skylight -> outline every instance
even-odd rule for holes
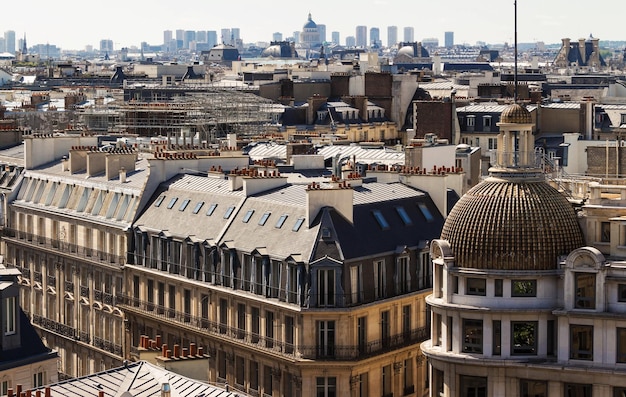
[[[218,204],[212,204],[207,211],[206,215],[209,216],[211,216],[215,210],[217,208]]]
[[[244,216],[243,221],[244,223],[248,223],[248,222],[253,214],[254,212],[254,210],[248,210]]]
[[[179,211],[184,211],[190,202],[190,199],[185,199],[181,204],[179,208]]]
[[[258,224],[262,226],[265,224],[271,214],[270,212],[265,212],[260,219]]]
[[[405,207],[396,207],[396,210],[398,214],[402,220],[406,227],[412,224],[412,221],[408,214],[404,208]]]
[[[280,216],[275,226],[277,228],[281,228],[286,220],[288,216],[289,215],[284,214]]]
[[[165,198],[165,195],[160,195],[162,196],[159,196],[155,202],[155,207],[159,207],[162,203]]]
[[[228,219],[231,215],[235,208],[234,206],[229,206],[226,211],[223,218],[226,219]]]
[[[194,208],[193,213],[193,214],[197,214],[200,210],[202,207],[204,203],[205,202],[198,202]]]
[[[424,216],[428,222],[430,222],[434,220],[434,218],[430,211],[425,203],[419,201],[418,206]]]
[[[373,210],[372,212],[374,216],[380,227],[384,230],[389,229],[389,224],[384,217],[380,210]]]
[[[299,231],[299,230],[303,223],[305,219],[306,218],[298,218],[295,223],[292,229],[292,231],[296,232]]]
[[[175,197],[171,199],[167,206],[167,209],[172,209],[176,202],[177,202],[178,198]]]

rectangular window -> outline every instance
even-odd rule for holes
[[[410,304],[408,305],[403,305],[402,308],[402,330],[403,336],[407,341],[410,337],[412,328],[411,323],[411,306]]]
[[[534,380],[520,379],[520,397],[548,397],[548,381],[538,381]]]
[[[335,321],[318,321],[318,343],[317,345],[318,357],[334,357],[335,353]]]
[[[389,397],[393,396],[392,389],[392,381],[393,383],[392,374],[392,370],[391,365],[387,365],[382,367],[382,382],[381,386],[382,390],[382,397]]]
[[[317,293],[318,297],[317,302],[319,307],[334,306],[335,304],[335,271],[332,269],[319,269],[318,272],[317,289]]]
[[[4,334],[7,335],[15,334],[16,332],[16,298],[14,295],[9,297],[5,298],[5,303]]]
[[[466,283],[466,294],[469,295],[486,296],[486,279],[478,278],[467,278]]]
[[[492,326],[493,326],[493,348],[492,355],[497,356],[501,355],[502,334],[501,327],[501,320],[493,320]]]
[[[36,388],[42,387],[44,384],[44,374],[43,372],[33,373],[33,387]]]
[[[592,397],[592,384],[565,384],[565,396],[570,397]]]
[[[362,266],[360,265],[350,266],[350,273],[351,303],[357,303],[362,301]]]
[[[593,326],[583,325],[570,325],[570,359],[585,360],[593,361]]]
[[[503,295],[503,280],[501,279],[495,279],[494,282],[494,296],[497,297],[502,297]]]
[[[240,356],[236,356],[235,361],[235,384],[236,384],[238,388],[243,389],[245,384],[245,362],[244,358]]]
[[[391,330],[390,311],[386,310],[381,312],[380,323],[381,330],[380,328],[381,341],[383,346],[389,346],[391,337]]]
[[[467,123],[467,127],[471,127],[475,126],[475,116],[471,115],[468,115],[466,119]]]
[[[315,397],[337,397],[336,377],[316,377],[316,392]]]
[[[511,280],[511,297],[535,297],[537,291],[536,284],[536,280]]]
[[[483,120],[484,127],[488,127],[487,128],[491,127],[492,123],[492,117],[490,116],[485,116],[484,115]]]
[[[580,309],[595,309],[595,274],[591,273],[582,273],[574,273],[575,281],[575,308]]]
[[[411,285],[411,281],[409,265],[409,257],[401,257],[396,260],[396,275],[395,279],[396,285],[396,293],[400,294],[409,293]]]
[[[489,138],[488,141],[488,146],[489,150],[496,150],[497,148],[497,139],[495,138]]]
[[[367,317],[363,316],[357,318],[357,341],[359,349],[359,353],[363,354],[367,352]]]
[[[155,202],[154,206],[157,207],[159,207],[162,203],[165,198],[165,195],[160,195],[162,196],[159,196]]]
[[[385,261],[375,261],[374,264],[374,274],[375,298],[378,299],[386,297],[386,278]]]
[[[618,284],[618,302],[626,302],[626,284]]]
[[[274,313],[270,311],[265,311],[265,332],[266,348],[273,348],[274,344],[274,326],[275,328],[274,319]]]
[[[601,232],[600,237],[600,241],[602,242],[609,243],[610,241],[611,235],[611,231],[610,222],[601,222],[601,226],[600,230]]]
[[[245,304],[238,304],[237,307],[237,329],[238,327],[237,337],[242,340],[245,336],[246,326],[246,308]]]
[[[249,365],[249,388],[252,390],[258,391],[259,384],[258,383],[259,376],[258,371],[259,366],[257,361],[253,360],[250,360]]]
[[[413,365],[413,359],[409,358],[404,360],[404,386],[404,391],[403,395],[409,395],[414,393]]]
[[[483,324],[482,320],[468,319],[463,319],[463,336],[464,336],[462,348],[463,352],[472,353],[482,353],[483,345]]]
[[[537,355],[537,322],[511,322],[511,355]]]
[[[617,328],[617,332],[616,345],[617,349],[616,356],[616,362],[621,363],[626,363],[626,328]]]
[[[285,353],[289,354],[293,353],[294,349],[294,318],[291,316],[285,316],[284,321],[285,327],[284,325],[285,331],[284,329],[285,334],[284,338],[285,344]]]

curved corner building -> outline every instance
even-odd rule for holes
[[[593,247],[587,247],[577,214],[566,198],[546,182],[541,170],[536,168],[531,116],[524,107],[514,103],[502,113],[496,152],[488,178],[473,188],[458,201],[445,222],[440,239],[430,244],[434,278],[433,293],[426,300],[432,309],[431,338],[420,346],[429,361],[430,395],[438,397],[491,397],[510,396],[571,397],[626,396],[626,303],[620,303],[623,288],[626,293],[626,277],[624,266],[608,263],[601,251]],[[593,226],[587,230],[593,235]]]

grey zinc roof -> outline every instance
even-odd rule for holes
[[[235,397],[237,394],[212,385],[185,377],[144,361],[129,364],[125,367],[121,367],[79,378],[69,380],[50,385],[50,397],[82,397],[97,396],[101,390],[106,396],[119,397],[125,395],[136,397],[143,397],[160,396],[163,383],[167,382],[170,386],[170,396],[175,397]]]
[[[271,158],[280,159],[286,159],[287,146],[283,144],[279,144],[272,142],[262,143],[257,143],[248,153],[252,160],[259,160]]]
[[[385,147],[366,148],[358,145],[333,145],[323,147],[318,150],[318,154],[323,155],[324,159],[327,160],[332,158],[338,154],[343,158],[355,156],[357,162],[365,163],[369,164],[374,163],[390,165],[401,165],[405,163],[404,152]]]
[[[501,113],[510,106],[510,104],[502,105],[494,103],[482,103],[478,104],[474,104],[463,107],[457,108],[457,113]],[[536,105],[527,105],[526,107],[529,112],[536,110]]]

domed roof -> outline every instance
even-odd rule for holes
[[[400,48],[397,53],[397,56],[404,55],[411,57],[414,57],[414,47],[412,46],[404,46]]]
[[[460,267],[480,269],[503,270],[549,270],[558,268],[558,257],[584,245],[584,239],[574,210],[565,197],[540,178],[516,181],[507,179],[490,177],[470,190],[457,202],[444,223],[441,238],[449,241],[455,257],[456,265]]]
[[[500,121],[504,123],[529,124],[532,123],[532,118],[529,111],[525,107],[518,104],[512,104],[505,109],[501,114]]]
[[[303,29],[317,29],[317,24],[313,21],[310,13],[309,12],[307,22],[303,25]]]

